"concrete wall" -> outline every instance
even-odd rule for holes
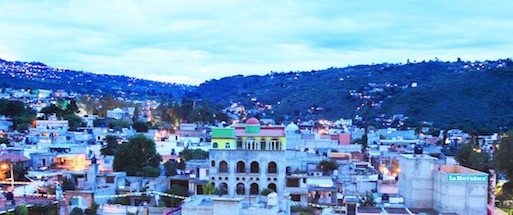
[[[487,214],[488,182],[450,182],[447,178],[447,173],[442,171],[434,170],[434,199],[433,208],[440,213],[456,213],[462,215]]]
[[[433,175],[434,163],[436,159],[427,155],[413,155],[409,154],[399,156],[399,165],[400,171],[398,183],[399,187],[399,194],[405,198],[405,204],[407,207],[418,208],[432,208],[433,204]]]

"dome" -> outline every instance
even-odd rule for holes
[[[292,122],[286,126],[285,130],[288,131],[294,131],[294,132],[299,130],[299,127],[295,124]]]
[[[249,118],[246,122],[246,124],[259,125],[260,125],[260,124],[259,120],[253,117],[251,118]]]

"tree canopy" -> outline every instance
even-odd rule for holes
[[[184,149],[184,150],[179,153],[179,154],[185,161],[189,160],[198,159],[207,159],[209,154],[207,152],[200,149]]]
[[[504,185],[502,190],[505,191],[507,195],[513,197],[513,158],[510,153],[513,152],[513,132],[509,132],[505,138],[503,138],[499,146],[499,149],[495,152],[494,159],[494,163],[496,170],[504,174],[506,178],[509,182]],[[507,187],[509,189],[503,189]]]
[[[158,168],[161,160],[161,156],[157,153],[154,141],[148,138],[143,135],[139,135],[130,139],[129,141],[117,146],[113,166],[114,171],[124,171],[130,176],[150,176],[145,174],[145,172],[151,172],[153,177],[153,173],[146,168],[147,171],[142,171],[146,166]]]
[[[326,160],[322,160],[317,167],[323,171],[323,173],[328,173],[337,169],[338,169],[338,165],[336,161],[334,160],[328,159],[324,159]]]
[[[492,166],[492,162],[490,154],[486,151],[482,150],[476,143],[474,139],[469,143],[467,143],[460,146],[455,156],[455,160],[459,162],[463,166],[485,172],[489,172]]]

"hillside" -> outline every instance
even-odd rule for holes
[[[363,119],[358,124],[380,126],[404,126],[431,125],[441,128],[451,127],[472,130],[488,131],[513,128],[513,63],[511,59],[480,62],[445,62],[435,61],[401,64],[362,65],[303,72],[272,72],[264,76],[234,76],[205,82],[198,87],[151,81],[123,76],[112,76],[50,67],[42,63],[12,62],[0,59],[0,88],[24,88],[61,89],[86,94],[111,94],[118,97],[142,99],[147,98],[159,99],[166,98],[178,101],[183,95],[226,107],[237,103],[238,107],[243,106],[246,115],[273,118],[279,122],[283,120],[334,119],[344,118]],[[407,119],[397,124],[397,118]]]
[[[455,127],[487,131],[513,127],[513,91],[510,86],[513,82],[513,63],[509,60],[478,62],[443,62],[435,61],[407,64],[387,64],[354,66],[306,72],[273,73],[263,76],[235,76],[205,82],[198,87],[194,94],[199,98],[207,99],[226,106],[232,103],[238,103],[246,107],[246,111],[253,112],[260,109],[264,116],[280,119],[314,119],[323,118],[330,119],[363,117],[365,124],[380,126],[395,115],[406,115],[413,126],[420,122],[438,127]]]
[[[117,97],[130,98],[137,98],[141,99],[146,98],[177,97],[182,97],[183,94],[193,89],[191,86],[158,82],[124,76],[117,76],[91,73],[51,67],[39,62],[29,62],[7,61],[0,59],[0,88],[12,88],[16,89],[25,88],[41,89],[62,90],[77,92],[83,94],[91,94],[95,95],[110,94]]]

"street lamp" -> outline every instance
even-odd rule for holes
[[[14,192],[14,183],[13,164],[11,163],[9,163],[9,166],[7,163],[3,163],[1,166],[2,169],[5,170],[9,168],[10,166],[11,181],[11,185]]]

